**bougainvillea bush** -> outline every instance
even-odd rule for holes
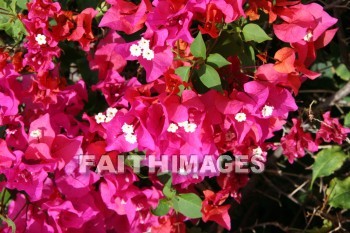
[[[346,115],[349,91],[350,68],[346,50],[346,28],[340,18],[348,6],[346,1],[329,1],[247,0],[110,0],[103,1],[64,0],[1,0],[0,6],[0,232],[154,232],[228,232],[260,230],[264,232],[313,232],[344,231],[349,228],[350,186],[348,156],[350,129],[344,126],[350,124],[350,115]],[[196,174],[183,169],[166,171],[161,166],[153,167],[142,160],[135,170],[135,159],[140,158],[163,161],[164,156],[171,156],[172,160],[195,158],[201,168]],[[214,169],[224,165],[233,168],[228,171]],[[227,162],[220,160],[224,154]]]

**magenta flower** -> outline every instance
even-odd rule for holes
[[[277,37],[284,42],[295,43],[299,42],[303,43],[316,41],[319,38],[325,33],[327,29],[334,25],[337,21],[337,19],[333,18],[326,12],[325,12],[321,6],[315,3],[305,5],[303,4],[299,4],[286,8],[282,8],[278,13],[278,14],[284,22],[281,24],[274,24],[274,31]]]
[[[189,30],[190,23],[194,14],[185,7],[181,9],[176,9],[172,6],[171,2],[163,0],[154,1],[155,8],[148,16],[146,24],[149,31],[151,31],[161,38],[162,42],[169,45],[173,45],[176,41],[180,39],[186,42],[191,43],[193,39]]]
[[[337,118],[333,118],[330,116],[330,112],[327,112],[323,114],[323,121],[322,121],[320,129],[316,132],[316,137],[318,141],[324,140],[322,141],[329,142],[333,141],[338,144],[342,144],[344,140],[348,139],[347,138],[347,134],[349,134],[350,133],[350,129],[345,127],[340,124],[338,119]]]
[[[282,136],[281,143],[284,154],[288,159],[290,163],[293,163],[295,159],[303,157],[306,153],[305,150],[307,150],[311,152],[316,152],[318,149],[318,145],[312,137],[310,133],[306,133],[301,126],[301,121],[297,119],[292,119],[294,124],[289,133],[283,137]]]
[[[149,0],[142,0],[139,5],[135,5],[134,3],[123,0],[108,0],[107,2],[112,5],[112,6],[107,12],[102,19],[99,25],[101,27],[108,27],[114,30],[122,31],[128,34],[131,34],[139,30],[143,27],[147,17],[146,13],[150,11],[152,6]]]

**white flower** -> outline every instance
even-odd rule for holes
[[[134,126],[132,125],[130,125],[126,123],[124,123],[122,127],[122,129],[123,133],[128,134],[133,134],[134,132]]]
[[[109,117],[113,118],[116,114],[118,111],[118,109],[110,107],[111,108],[108,108],[106,112],[106,116]]]
[[[238,113],[235,115],[235,119],[239,122],[243,122],[246,121],[246,114],[244,113]]]
[[[125,134],[124,136],[126,141],[130,143],[131,144],[135,144],[137,141],[137,136],[133,134]]]
[[[142,50],[138,45],[134,44],[130,47],[130,52],[132,56],[136,56],[137,57],[141,55],[142,54]]]
[[[106,116],[105,123],[107,123],[111,121],[114,117],[110,116]]]
[[[309,42],[311,42],[309,41],[313,38],[313,34],[311,30],[308,30],[306,35],[305,35],[303,39],[305,40],[303,41]]]
[[[178,123],[178,126],[183,127],[184,127],[190,123],[187,121],[185,121],[183,122]]]
[[[95,115],[95,119],[97,124],[104,123],[106,119],[106,116],[102,113],[97,113],[99,114]]]
[[[167,131],[173,133],[175,133],[178,129],[179,128],[176,124],[172,123],[171,123],[168,128]]]
[[[144,49],[142,55],[144,59],[148,60],[152,60],[154,57],[154,51],[150,49]]]
[[[271,106],[265,105],[262,110],[262,116],[264,117],[268,117],[272,115],[274,108],[275,107]]]
[[[46,38],[46,36],[41,34],[37,34],[39,35],[36,35],[35,39],[36,41],[39,45],[43,45],[47,43]]]
[[[195,131],[197,127],[198,126],[194,123],[188,123],[188,124],[184,126],[184,128],[185,132],[190,133],[196,132]]]
[[[42,136],[42,131],[39,129],[37,129],[32,131],[31,130],[30,137],[37,138],[41,138]]]
[[[149,40],[142,38],[141,39],[138,43],[138,46],[142,49],[147,50],[145,49],[149,49],[150,40]]]
[[[258,156],[262,156],[263,152],[260,146],[256,147],[258,148],[253,149],[253,155]]]
[[[185,131],[185,132],[190,133],[196,132],[195,131],[197,127],[198,126],[194,123],[190,123],[187,121],[182,122],[178,123],[178,126],[183,127]]]

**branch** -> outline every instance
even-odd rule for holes
[[[337,102],[345,97],[350,94],[350,82],[348,82],[345,86],[340,89],[335,93],[333,95],[326,99],[326,101],[318,105],[316,108],[324,109],[329,107],[335,105]]]

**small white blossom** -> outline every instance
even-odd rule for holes
[[[125,134],[124,136],[126,141],[130,143],[131,144],[135,144],[137,141],[137,136],[133,134]]]
[[[36,35],[35,39],[36,41],[39,45],[43,45],[47,43],[46,38],[46,36],[41,34],[37,34],[39,35]]]
[[[258,148],[253,149],[253,155],[258,156],[262,156],[263,152],[260,146],[256,147]]]
[[[112,117],[113,118],[116,114],[118,111],[118,109],[110,107],[110,108],[107,109],[106,114],[107,117]]]
[[[168,128],[167,131],[173,133],[175,133],[178,129],[179,128],[176,124],[172,123],[171,123]]]
[[[243,122],[246,121],[246,114],[244,113],[238,113],[235,115],[235,119],[239,122]]]
[[[143,58],[147,60],[152,60],[154,57],[154,51],[150,49],[144,49],[142,53]]]
[[[106,116],[105,123],[107,123],[111,121],[114,117],[110,116]]]
[[[178,123],[178,126],[183,127],[185,131],[185,132],[190,133],[196,132],[195,131],[197,127],[198,126],[194,123],[190,123],[187,121],[182,122]]]
[[[30,137],[37,138],[41,138],[42,136],[42,131],[39,129],[37,129],[32,131],[31,130]]]
[[[99,113],[96,115],[95,116],[96,123],[101,124],[99,123],[104,123],[106,119],[106,117],[103,113]]]
[[[262,116],[264,117],[268,117],[272,115],[274,108],[275,107],[271,106],[265,105],[262,110]]]
[[[305,40],[303,41],[310,42],[313,37],[313,34],[311,30],[308,30],[307,34],[305,35],[303,39]]]
[[[195,131],[197,127],[198,126],[194,123],[188,123],[188,124],[184,126],[184,128],[185,132],[190,133],[196,132]]]
[[[142,49],[146,50],[149,49],[150,42],[151,41],[143,38],[140,38],[142,39],[138,42],[138,46]]]
[[[130,52],[132,56],[136,56],[137,57],[141,56],[142,52],[142,50],[138,45],[134,44],[130,47]]]
[[[122,127],[122,129],[123,133],[128,134],[133,134],[134,132],[134,126],[132,125],[130,125],[126,123],[124,123]]]

